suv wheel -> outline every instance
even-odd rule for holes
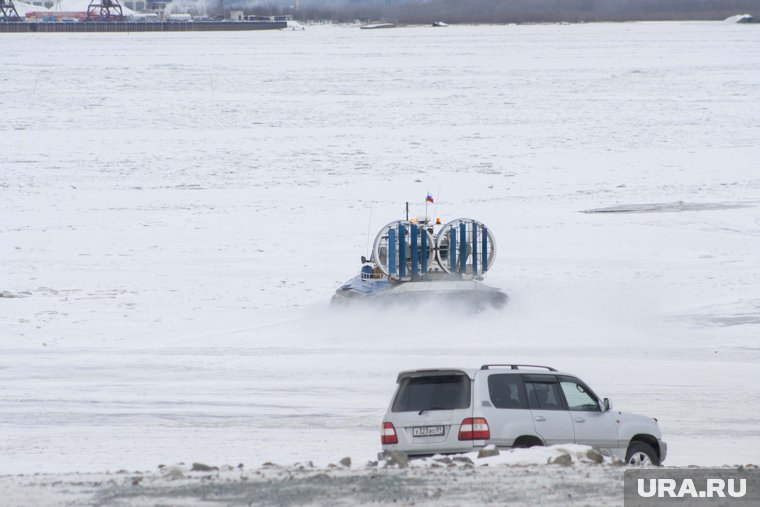
[[[626,455],[626,462],[628,465],[641,467],[646,466],[659,466],[659,459],[656,452],[654,450],[650,445],[643,442],[638,441],[632,443],[628,448]]]
[[[512,447],[515,448],[528,448],[536,446],[542,446],[544,445],[542,441],[536,437],[522,436],[515,440]]]

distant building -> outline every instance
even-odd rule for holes
[[[272,16],[252,15],[248,15],[244,17],[247,21],[266,22],[283,22],[292,21],[292,15],[276,15]],[[238,12],[237,10],[232,12]]]
[[[126,0],[120,3],[131,10],[142,12],[146,12],[148,3],[146,0]]]
[[[53,1],[45,0],[47,1],[33,0],[29,0],[24,3],[31,5],[44,7],[49,9],[53,7],[56,3]]]

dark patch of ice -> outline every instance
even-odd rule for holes
[[[707,316],[699,319],[701,324],[710,324],[725,327],[749,324],[760,324],[760,314],[738,314],[731,316]]]
[[[20,298],[27,297],[31,295],[31,293],[27,291],[14,293],[9,291],[2,290],[1,292],[0,290],[0,298],[5,298],[9,299],[16,298]]]
[[[755,204],[747,203],[733,203],[729,202],[707,203],[691,203],[680,201],[668,203],[632,204],[624,204],[586,210],[583,210],[584,213],[650,213],[673,212],[696,211],[703,211],[733,209],[753,207]]]

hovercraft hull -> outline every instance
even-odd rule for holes
[[[474,280],[457,280],[415,281],[400,283],[396,283],[386,280],[363,279],[358,275],[347,282],[337,290],[331,301],[332,305],[345,305],[366,303],[386,305],[409,304],[418,304],[428,302],[450,302],[454,304],[482,309],[489,308],[501,308],[508,302],[508,296],[500,290]]]

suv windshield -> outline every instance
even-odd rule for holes
[[[410,377],[402,379],[400,386],[392,407],[392,412],[400,412],[436,410],[448,410],[468,408],[470,404],[470,378],[463,374],[452,374],[418,377]]]

